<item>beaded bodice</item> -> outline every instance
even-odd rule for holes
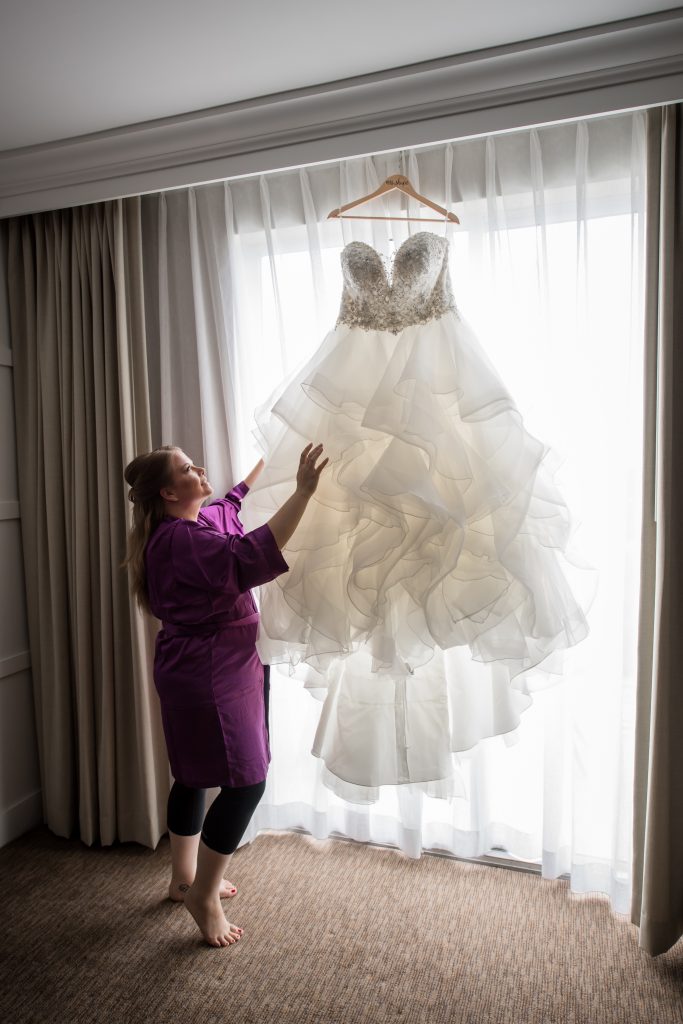
[[[366,329],[397,333],[409,326],[426,323],[441,316],[449,310],[458,313],[451,290],[448,269],[448,243],[446,239],[431,232],[423,231],[411,236],[403,242],[394,256],[392,278],[390,282],[381,255],[367,243],[354,241],[345,246],[341,254],[344,285],[337,323]]]

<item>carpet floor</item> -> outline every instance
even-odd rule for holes
[[[59,838],[40,827],[0,850],[3,910],[0,937],[0,1020],[5,1024],[266,1024],[386,1024],[676,1024],[683,1021],[683,942],[655,960],[638,949],[636,928],[612,912],[605,896],[572,896],[565,881],[546,881],[533,874],[431,856],[412,860],[395,851],[335,840],[321,842],[298,834],[265,833],[235,854],[228,873],[239,894],[223,904],[230,920],[245,928],[241,942],[220,950],[205,946],[185,908],[165,899],[171,857],[167,837],[152,851],[130,843],[99,849]]]

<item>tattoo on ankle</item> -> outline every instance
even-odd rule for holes
[[[178,885],[179,890],[184,893],[188,891],[190,887],[190,885],[185,883]]]

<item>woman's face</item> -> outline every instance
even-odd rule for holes
[[[196,466],[189,457],[181,449],[175,449],[171,454],[171,482],[165,487],[161,489],[160,493],[164,500],[174,505],[177,510],[199,503],[214,492],[212,486],[206,477],[204,467]]]

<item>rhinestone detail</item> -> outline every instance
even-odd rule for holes
[[[341,324],[376,331],[386,331],[396,334],[409,326],[427,323],[451,311],[458,315],[451,288],[448,270],[448,241],[432,232],[417,232],[401,244],[393,259],[393,272],[390,280],[381,255],[367,243],[354,241],[345,246],[341,254],[341,260],[344,283],[337,325]]]

